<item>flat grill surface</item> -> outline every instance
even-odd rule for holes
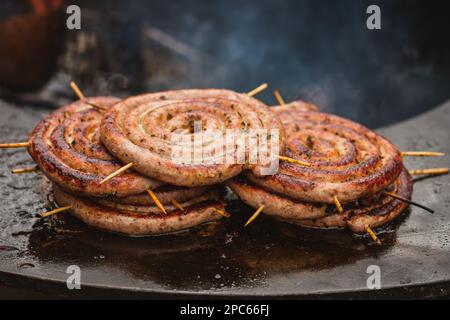
[[[436,210],[433,215],[414,207],[398,221],[386,228],[380,238],[383,242],[382,246],[375,245],[367,238],[358,238],[346,231],[328,231],[308,230],[282,223],[262,215],[248,228],[242,226],[254,210],[237,200],[231,201],[228,210],[234,218],[175,235],[143,238],[132,238],[95,231],[65,213],[56,219],[41,219],[38,214],[51,208],[42,187],[40,174],[13,175],[9,173],[12,168],[32,165],[31,159],[24,149],[0,150],[1,167],[0,174],[0,285],[34,291],[57,297],[85,296],[154,297],[216,296],[231,295],[238,297],[253,296],[337,297],[414,296],[421,297],[450,295],[450,180],[448,175],[415,180],[413,199]],[[450,101],[427,113],[379,131],[404,150],[434,150],[450,153],[449,141]],[[32,127],[48,112],[16,107],[0,101],[0,129],[2,142],[25,141]],[[448,157],[405,159],[409,169],[448,166]],[[66,270],[69,265],[79,265],[82,273],[82,290],[68,291],[65,284],[68,276]],[[382,290],[367,290],[367,267],[371,265],[377,265],[381,268]]]

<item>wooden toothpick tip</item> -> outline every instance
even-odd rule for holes
[[[336,195],[333,196],[333,200],[335,204],[335,205],[341,215],[344,211],[343,208],[339,200]]]
[[[254,221],[264,209],[265,206],[263,205],[262,204],[248,220],[245,224],[244,227],[246,227]]]
[[[185,211],[185,210],[180,203],[179,203],[174,199],[171,200],[171,201],[174,206],[181,211]]]
[[[86,97],[85,96],[74,81],[70,81],[70,86],[75,93],[78,97],[81,100],[85,103],[89,105],[95,109],[99,111],[106,111],[107,108],[94,104],[88,101],[86,101]]]
[[[71,81],[70,84],[70,86],[75,93],[78,97],[81,100],[85,99],[85,96],[84,95],[77,85],[74,81]]]
[[[107,108],[100,106],[96,104],[90,103],[92,102],[84,101],[86,104],[90,105],[90,106],[98,111],[99,111],[103,112],[107,110]]]
[[[406,152],[401,152],[402,156],[445,156],[445,153],[439,152],[418,151],[404,151]]]
[[[20,174],[32,172],[36,172],[40,171],[39,167],[37,166],[31,166],[29,167],[13,169],[11,171],[12,174]]]
[[[278,157],[280,160],[304,166],[309,167],[311,166],[311,164],[307,162],[291,158],[284,156],[278,156]]]
[[[127,170],[133,166],[133,164],[132,162],[126,165],[125,165],[112,173],[102,180],[99,184],[102,184],[113,178]]]
[[[374,242],[375,242],[379,245],[383,244],[382,243],[380,239],[379,239],[375,233],[370,227],[370,226],[366,224],[365,227],[365,231],[367,232]]]
[[[151,189],[147,189],[147,191],[149,195],[152,199],[158,208],[165,214],[167,214],[167,212],[162,204],[154,193]]]
[[[423,209],[431,213],[434,213],[434,210],[418,203],[402,197],[394,193],[385,191],[384,194],[390,196],[399,200],[407,203],[418,207]]]
[[[232,215],[231,214],[223,210],[216,208],[212,208],[212,210],[216,212],[226,218],[228,218]]]
[[[279,105],[285,105],[285,102],[280,93],[279,90],[274,90],[274,92],[273,93]]]
[[[252,90],[247,93],[248,96],[252,97],[261,92],[265,90],[268,86],[268,84],[266,83],[264,83]]]
[[[443,174],[448,174],[449,172],[449,168],[431,168],[427,169],[423,169],[409,170],[409,174],[412,175],[421,175],[436,174],[434,175]]]
[[[4,143],[0,144],[0,149],[3,148],[19,148],[28,147],[29,145],[29,143],[27,142],[21,142],[17,143]]]
[[[43,213],[39,214],[44,218],[55,214],[58,213],[68,210],[72,208],[72,206],[64,206],[66,207],[62,207]]]

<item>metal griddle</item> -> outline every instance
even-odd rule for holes
[[[337,297],[341,298],[382,297],[425,297],[448,296],[450,289],[450,175],[415,180],[413,199],[437,210],[433,215],[414,207],[398,221],[386,228],[381,236],[382,246],[374,245],[370,239],[355,236],[346,231],[328,231],[308,230],[282,223],[262,215],[250,227],[242,228],[243,224],[253,210],[237,200],[231,202],[228,209],[234,218],[175,235],[143,238],[132,238],[95,231],[66,214],[57,219],[41,219],[38,214],[51,208],[41,191],[39,174],[11,175],[9,169],[33,164],[25,150],[0,150],[1,167],[0,174],[0,292],[3,297],[71,297],[174,298],[197,297]],[[380,130],[403,150],[438,150],[450,154],[450,101],[443,105],[417,117]],[[1,106],[0,132],[2,141],[22,141],[45,112],[16,108],[2,101]],[[448,156],[443,158],[415,158],[405,160],[408,168],[442,167],[449,166]],[[82,271],[82,290],[67,290],[65,282],[68,276],[66,270],[69,265],[78,265]],[[381,268],[382,290],[368,290],[366,285],[368,265],[377,265]]]

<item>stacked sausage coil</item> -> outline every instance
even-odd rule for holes
[[[261,169],[257,163],[253,164],[223,161],[225,157],[238,158],[236,148],[224,151],[221,144],[215,144],[218,137],[213,133],[225,133],[228,128],[245,132],[251,129],[275,129],[282,134],[282,125],[265,104],[249,96],[228,90],[211,89],[199,90],[190,90],[176,90],[142,95],[128,98],[118,103],[107,112],[101,124],[101,134],[103,142],[113,155],[125,163],[132,163],[135,170],[147,176],[178,186],[201,186],[221,183],[239,174],[245,169],[249,169],[256,175]],[[173,156],[174,148],[180,146],[175,134],[183,134],[189,145],[195,138],[195,123],[200,123],[202,132],[207,139],[200,145],[192,144],[192,154],[203,153],[200,163],[181,162]],[[248,149],[244,154],[248,159]],[[209,151],[205,157],[205,150]]]
[[[264,212],[280,220],[308,227],[327,228],[348,228],[357,233],[365,232],[365,227],[379,227],[393,220],[406,209],[407,204],[385,194],[384,191],[394,192],[401,197],[410,199],[412,191],[411,178],[403,166],[401,154],[389,141],[363,126],[346,119],[333,115],[319,112],[317,106],[298,101],[286,105],[274,107],[274,111],[279,117],[284,127],[286,137],[285,146],[285,155],[312,164],[308,167],[282,162],[277,173],[271,176],[259,177],[249,172],[229,181],[228,185],[244,202],[256,208],[264,204]],[[341,214],[333,203],[336,196],[345,208]]]
[[[226,214],[220,184],[224,182],[246,203],[256,208],[264,205],[264,212],[280,220],[306,227],[325,228],[348,228],[357,233],[364,232],[366,227],[380,227],[403,213],[408,204],[387,195],[386,190],[409,200],[412,192],[411,178],[403,166],[401,153],[386,139],[363,126],[341,117],[320,112],[316,106],[299,101],[272,108],[249,96],[228,90],[210,89],[201,90],[191,89],[145,94],[121,100],[113,97],[98,97],[81,100],[56,110],[39,123],[30,136],[28,146],[30,154],[46,177],[51,181],[56,202],[61,206],[68,206],[74,216],[95,228],[135,236],[161,234],[178,231],[220,219]],[[268,132],[276,131],[278,151],[285,157],[298,160],[311,166],[280,161],[278,171],[272,175],[262,175],[263,161],[249,162],[251,144],[244,143],[244,161],[239,161],[238,148],[226,148],[216,142],[221,140],[228,130],[237,130],[238,134],[244,134],[253,129]],[[186,159],[175,156],[177,148],[189,147]],[[104,179],[125,165],[130,169],[110,179]],[[346,210],[340,213],[334,204],[337,197]],[[201,153],[201,162],[191,161],[190,157]],[[196,143],[199,131],[203,134],[203,139]],[[223,160],[232,158],[232,163]]]
[[[104,146],[100,138],[100,124],[103,114],[92,107],[92,104],[108,109],[120,100],[112,97],[98,97],[76,102],[56,110],[39,123],[29,137],[29,153],[42,171],[53,183],[53,189],[56,202],[61,206],[71,206],[71,213],[89,225],[104,230],[131,235],[146,235],[168,233],[192,227],[222,218],[215,210],[225,210],[219,191],[213,188],[208,190],[204,187],[187,188],[170,185],[152,178],[146,177],[132,170],[127,171],[103,183],[99,183],[112,172],[122,167],[123,163],[115,159]],[[165,209],[167,213],[163,214],[147,193],[150,188],[153,192]]]

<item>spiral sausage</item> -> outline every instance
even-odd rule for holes
[[[96,203],[102,206],[115,209],[122,211],[126,211],[145,214],[161,214],[161,209],[156,206],[154,202],[150,202],[144,205],[130,204],[123,203],[116,201],[112,201],[105,199],[96,200]],[[181,202],[183,204],[179,204],[183,207],[188,207],[200,203],[209,199],[216,193],[212,192],[208,192],[197,197],[191,198]],[[169,212],[176,211],[179,209],[171,203],[170,203],[164,205],[165,210]],[[147,195],[147,198],[151,201],[151,200]]]
[[[331,205],[316,203],[310,203],[283,196],[267,191],[263,188],[247,179],[241,175],[228,181],[227,184],[236,195],[244,202],[252,207],[257,208],[264,204],[264,213],[270,215],[278,216],[287,219],[308,219],[319,218],[327,216],[327,213],[335,210],[335,206]]]
[[[179,202],[183,202],[200,196],[207,191],[207,187],[194,187],[190,188],[186,187],[181,187],[169,185],[164,185],[152,190],[160,202],[164,205],[173,203],[172,200]],[[108,197],[106,200],[117,203],[132,205],[145,206],[151,206],[155,204],[146,191],[145,193],[134,195],[132,195],[120,198],[116,197]]]
[[[258,177],[250,172],[246,174],[250,180],[268,190],[300,200],[333,204],[333,196],[337,196],[342,203],[350,202],[368,195],[374,194],[384,189],[398,177],[403,167],[401,153],[386,139],[365,127],[349,120],[334,115],[312,111],[304,111],[312,109],[298,101],[294,104],[273,108],[283,124],[286,137],[285,156],[311,163],[311,168],[281,161],[277,174],[265,177]]]
[[[242,201],[255,208],[264,205],[264,213],[272,216],[279,220],[307,227],[326,228],[340,228],[349,227],[353,232],[360,233],[365,232],[365,224],[375,228],[390,222],[403,212],[407,207],[406,203],[380,193],[347,205],[343,213],[339,213],[334,205],[304,202],[290,198],[277,195],[269,192],[257,185],[241,177],[237,177],[228,182],[229,186],[238,196]],[[389,191],[393,192],[402,197],[410,199],[412,192],[412,180],[406,169],[404,169],[400,175],[388,189]]]
[[[167,214],[163,214],[155,207],[134,207],[130,206],[123,208],[115,208],[111,206],[105,206],[91,200],[84,198],[79,198],[69,194],[54,186],[53,190],[56,202],[61,206],[71,206],[70,212],[74,216],[81,220],[86,224],[101,230],[133,236],[141,236],[162,234],[179,231],[197,226],[204,223],[218,220],[223,217],[213,209],[224,210],[224,204],[214,195],[184,203],[183,204],[184,212],[170,206]]]
[[[259,165],[250,166],[243,163],[236,163],[214,162],[214,159],[224,157],[224,153],[214,147],[209,155],[209,162],[193,163],[182,163],[173,158],[174,144],[174,134],[183,134],[189,137],[189,142],[194,139],[193,128],[195,121],[201,122],[203,132],[217,132],[222,133],[227,129],[238,129],[244,131],[250,129],[274,129],[281,130],[281,125],[277,117],[273,115],[265,104],[253,98],[232,91],[215,89],[199,90],[180,90],[141,95],[123,100],[108,111],[101,124],[101,138],[106,147],[118,158],[126,163],[132,162],[135,169],[143,174],[174,185],[183,186],[198,186],[215,184],[226,180],[238,174],[247,167],[258,173]],[[215,138],[203,142],[201,149],[206,150],[208,145],[214,145]],[[234,148],[230,152],[234,159],[235,152]]]
[[[54,187],[54,193],[56,202],[61,206],[72,206],[70,213],[88,225],[98,229],[133,236],[140,236],[162,234],[188,229],[207,222],[218,220],[222,218],[213,208],[224,210],[224,204],[219,200],[212,198],[196,203],[187,205],[183,203],[184,211],[176,210],[170,211],[166,214],[162,214],[155,208],[149,209],[149,208],[136,211],[120,210],[100,205],[90,200],[76,197],[66,193],[57,187]]]
[[[86,198],[80,198],[65,192],[57,186],[53,184],[53,192],[55,200],[60,206],[71,206],[70,213],[88,225],[98,229],[133,236],[141,236],[162,234],[179,231],[191,228],[204,223],[218,220],[223,217],[213,209],[225,210],[224,205],[219,195],[213,192],[194,200],[181,203],[185,211],[181,211],[174,207],[166,206],[167,214],[162,214],[157,207],[135,206],[114,207],[113,203],[106,203],[106,206],[99,203],[98,199],[94,200]]]
[[[163,183],[140,175],[140,174],[129,171],[102,184],[98,183],[104,178],[124,165],[114,159],[102,144],[100,140],[99,127],[102,115],[85,102],[77,101],[53,112],[36,126],[29,139],[29,153],[46,176],[65,190],[89,196],[115,196],[120,197],[141,193],[150,187],[154,189]],[[109,107],[120,100],[111,97],[88,98],[88,102],[105,107]]]
[[[348,228],[355,233],[362,233],[366,232],[365,227],[366,225],[372,228],[380,227],[388,223],[398,217],[408,207],[407,203],[393,198],[387,195],[378,196],[377,202],[371,204],[367,206],[357,206],[346,210],[341,214],[335,212],[325,217],[321,218],[306,220],[278,218],[279,220],[300,225],[304,227],[319,228]],[[404,198],[410,199],[412,192],[412,181],[410,176],[406,170],[403,170],[400,176],[389,190]]]

